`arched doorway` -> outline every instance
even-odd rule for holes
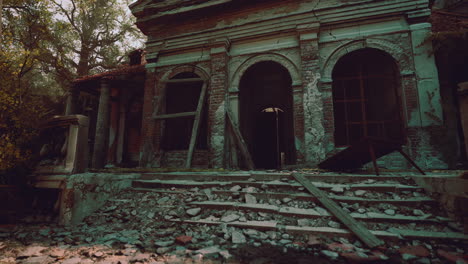
[[[334,137],[336,146],[346,146],[352,144],[364,137],[374,137],[397,141],[403,141],[404,137],[401,113],[401,101],[399,97],[400,79],[398,68],[393,58],[385,52],[375,49],[367,48],[352,52],[342,57],[337,63],[332,73],[333,85],[333,99],[335,127]]]
[[[294,142],[292,82],[288,70],[278,63],[270,61],[264,61],[253,65],[245,72],[240,81],[239,97],[240,115],[240,128],[245,139],[255,164],[256,168],[271,169],[280,168],[282,159],[285,164],[295,164],[295,147]]]

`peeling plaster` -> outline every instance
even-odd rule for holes
[[[428,130],[420,129],[417,134],[418,134],[419,142],[416,146],[417,151],[415,154],[415,161],[418,165],[424,169],[448,169],[448,164],[442,160],[444,160],[441,152],[435,150],[431,143],[431,136]]]
[[[225,100],[219,106],[215,113],[215,123],[213,127],[213,131],[211,137],[211,147],[213,151],[212,162],[214,168],[223,168],[224,150],[224,144],[225,138],[224,133],[225,111]]]
[[[305,135],[306,157],[306,162],[311,165],[315,165],[324,159],[326,153],[324,145],[325,131],[323,124],[323,107],[321,94],[318,89],[318,82],[320,78],[320,74],[307,70],[305,78],[311,81],[307,83],[304,95],[304,104],[305,126]]]

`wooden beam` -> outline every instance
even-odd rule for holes
[[[293,173],[293,177],[307,189],[312,195],[316,196],[319,201],[336,217],[354,233],[367,245],[372,248],[383,244],[384,243],[368,230],[360,223],[353,218],[332,200],[323,192],[310,182],[301,174],[297,174]]]
[[[188,151],[187,158],[185,166],[186,168],[190,168],[192,163],[193,153],[195,148],[196,140],[198,135],[199,129],[201,122],[201,117],[204,103],[206,95],[207,85],[206,81],[202,87],[200,95],[198,102],[195,118],[192,129],[192,133],[189,145],[189,149]]]
[[[204,82],[204,80],[200,78],[187,78],[183,79],[173,79],[161,82],[164,83],[178,83],[176,84],[185,83],[189,83],[200,82]]]
[[[234,136],[236,142],[245,161],[246,161],[247,167],[250,170],[254,170],[255,166],[246,144],[243,138],[238,126],[236,122],[233,118],[233,115],[231,111],[227,105],[227,109],[226,111],[229,123]]]
[[[164,119],[178,118],[183,117],[195,116],[196,114],[196,112],[184,112],[180,113],[168,114],[160,115],[156,115],[152,117],[157,120]]]

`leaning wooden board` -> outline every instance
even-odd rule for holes
[[[359,222],[352,217],[340,207],[323,192],[316,187],[301,174],[294,174],[293,175],[295,179],[305,187],[312,195],[316,196],[319,201],[336,217],[345,225],[357,236],[368,246],[372,248],[383,244],[383,241],[380,240]]]

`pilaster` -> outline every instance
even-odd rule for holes
[[[320,78],[320,71],[318,63],[318,41],[319,23],[309,23],[311,24],[300,25],[296,28],[299,34],[299,38],[301,57],[302,83],[303,81],[302,93],[297,93],[298,89],[296,88],[294,93],[295,123],[295,132],[297,153],[298,163],[303,163],[313,166],[319,163],[325,155],[324,142],[325,129],[323,123],[323,103],[321,93],[318,88],[318,82]]]
[[[211,160],[211,166],[215,168],[222,168],[225,164],[225,146],[226,142],[225,137],[225,121],[226,117],[225,112],[226,97],[228,84],[228,69],[227,65],[229,58],[229,53],[230,43],[228,39],[214,39],[210,50],[211,60],[211,71],[209,91],[208,110],[208,120]]]

